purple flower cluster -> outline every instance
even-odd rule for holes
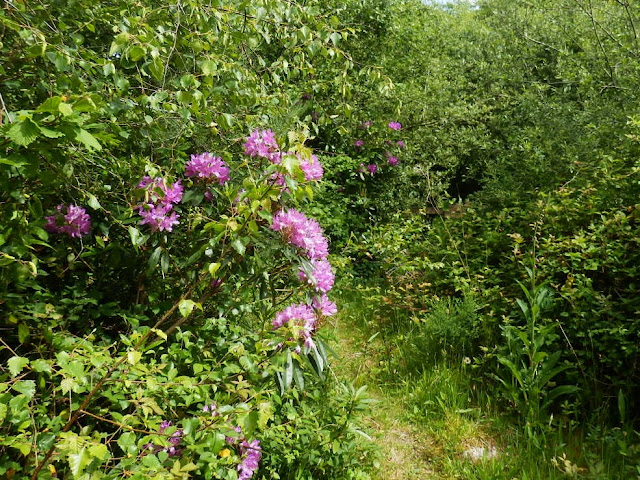
[[[294,209],[280,211],[274,215],[271,229],[281,232],[286,241],[302,249],[310,260],[302,265],[298,271],[298,276],[301,281],[305,281],[314,288],[317,293],[310,304],[292,304],[276,314],[272,324],[275,330],[290,324],[294,325],[292,340],[302,339],[305,347],[310,348],[314,347],[313,336],[318,326],[318,317],[324,317],[333,315],[338,312],[336,305],[328,299],[326,294],[333,287],[335,276],[332,268],[327,259],[328,253],[328,241],[324,236],[321,228],[315,220],[307,218],[304,214]],[[300,347],[295,350],[299,351]]]
[[[137,187],[145,190],[145,201],[137,207],[138,214],[142,217],[141,225],[149,224],[152,232],[161,231],[172,231],[174,225],[178,224],[179,215],[173,210],[173,206],[181,201],[183,193],[183,188],[180,181],[175,182],[172,186],[168,186],[165,179],[160,177],[152,179],[151,177],[145,175]]]
[[[308,218],[303,214],[297,210],[293,209],[286,210],[282,210],[276,213],[273,218],[272,229],[281,232],[288,242],[302,249],[310,259],[325,259],[328,255],[328,241],[324,236],[322,230],[317,221]]]
[[[233,429],[239,434],[239,438],[229,437],[225,437],[226,442],[232,445],[238,445],[242,459],[237,468],[239,473],[238,480],[249,480],[259,467],[259,463],[262,456],[260,442],[259,440],[253,440],[249,442],[245,439],[240,426],[237,426]]]
[[[366,165],[362,162],[357,173],[375,175],[385,168],[379,161],[378,163],[370,163]],[[406,143],[402,140],[386,139],[381,143],[389,149],[402,149],[406,148]],[[400,161],[397,153],[394,150],[385,152],[388,166],[393,167],[398,165]],[[357,155],[364,153],[362,148],[365,144],[365,141],[361,139],[356,139],[353,144],[358,152]],[[391,121],[386,125],[392,130],[397,131],[402,129],[402,124],[399,122]],[[372,122],[368,121],[361,124],[360,128],[367,129],[372,125]],[[377,154],[377,152],[369,152],[372,153]]]
[[[53,215],[44,217],[47,222],[44,228],[49,232],[54,233],[63,233],[73,237],[78,238],[89,233],[91,226],[90,217],[84,208],[76,206],[72,204],[67,206],[62,204],[57,206],[57,213]]]
[[[185,171],[185,176],[190,177],[196,177],[199,179],[213,180],[214,178],[221,185],[229,181],[230,177],[230,170],[224,161],[219,157],[213,156],[210,152],[206,152],[199,155],[191,155],[191,159],[187,163]]]
[[[210,412],[212,417],[218,416],[219,415],[217,411],[217,403],[213,403],[209,405],[204,405],[202,409],[203,413],[208,413]]]
[[[252,440],[250,443],[245,440],[240,445],[240,450],[243,457],[241,462],[237,468],[239,473],[238,480],[249,480],[258,468],[261,457],[261,449],[259,440]]]
[[[314,298],[312,304],[313,308],[320,314],[326,317],[334,315],[337,313],[337,305],[329,299],[327,295],[323,293],[323,295]]]
[[[299,157],[300,161],[300,166],[305,176],[305,181],[316,181],[321,179],[324,175],[324,171],[322,165],[316,156],[312,154],[310,160],[305,159]]]
[[[299,327],[301,329],[297,332],[298,338],[303,338],[305,347],[310,348],[314,345],[312,337],[317,327],[317,319],[314,310],[311,306],[304,304],[294,304],[287,307],[283,310],[277,313],[272,323],[275,330],[289,324],[290,322]]]
[[[313,336],[318,327],[318,316],[324,317],[331,316],[337,313],[337,307],[335,303],[330,300],[324,292],[321,296],[316,296],[310,305],[304,304],[292,304],[282,310],[276,314],[272,324],[275,330],[290,325],[298,328],[292,329],[295,336],[289,340],[295,340],[302,339],[305,347],[310,348],[314,347]]]
[[[265,158],[274,164],[279,164],[281,161],[281,153],[274,132],[269,129],[260,131],[259,129],[255,129],[247,139],[244,145],[245,153],[246,154],[252,157],[260,157]]]
[[[310,285],[314,287],[318,292],[325,293],[329,292],[332,288],[335,280],[335,276],[330,263],[325,259],[313,259],[308,264],[309,268],[305,268],[305,266],[301,266],[298,273],[298,276],[301,281],[305,281]]]
[[[184,433],[182,429],[178,429],[169,436],[169,446],[165,446],[157,445],[151,442],[144,445],[144,450],[149,450],[155,453],[159,451],[163,451],[168,453],[170,457],[180,455],[183,449],[178,448]],[[162,421],[157,432],[160,434],[164,434],[165,430],[172,426],[171,421]]]

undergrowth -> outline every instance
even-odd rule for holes
[[[379,286],[353,283],[349,286],[342,284],[338,298],[343,309],[333,329],[342,355],[337,368],[358,385],[369,384],[373,396],[378,400],[369,423],[380,448],[381,461],[397,461],[402,463],[379,468],[376,479],[389,480],[389,471],[401,472],[393,478],[522,480],[583,478],[596,480],[640,478],[640,468],[637,463],[640,444],[638,433],[629,428],[612,428],[593,420],[578,427],[569,423],[560,429],[553,420],[544,428],[536,430],[535,436],[522,427],[516,416],[509,412],[483,368],[481,354],[474,356],[466,348],[457,348],[450,341],[456,334],[463,345],[467,335],[477,335],[477,318],[473,318],[477,300],[472,297],[431,299],[431,313],[423,324],[417,324],[407,308],[390,308],[385,290]],[[398,431],[398,425],[412,436],[412,441],[405,440],[407,449],[415,449],[411,455],[392,457],[394,443],[389,441],[389,432]],[[421,468],[422,476],[417,477],[411,472]],[[461,329],[461,322],[467,322],[471,328]],[[470,458],[474,452],[479,458]]]

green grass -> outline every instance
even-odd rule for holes
[[[380,290],[373,289],[357,291],[344,289],[338,298],[341,311],[331,328],[338,357],[334,361],[334,370],[340,378],[352,382],[355,386],[368,385],[370,394],[376,401],[365,420],[369,433],[378,447],[379,457],[372,479],[377,480],[431,479],[525,480],[586,479],[640,479],[640,439],[635,431],[587,426],[565,430],[550,429],[531,440],[513,418],[499,410],[495,386],[484,381],[481,374],[464,357],[431,352],[422,352],[427,361],[419,371],[411,366],[421,362],[403,356],[420,354],[413,348],[404,348],[411,340],[411,332],[401,328],[407,313],[385,309],[384,317],[379,316]],[[474,447],[496,450],[497,457],[473,461],[465,457],[465,451]]]

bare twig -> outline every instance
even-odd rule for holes
[[[12,123],[12,120],[10,115],[5,104],[2,94],[0,92],[0,102],[2,105],[2,109],[5,113],[7,117],[9,123]],[[2,114],[0,111],[0,126],[2,123]]]

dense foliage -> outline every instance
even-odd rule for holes
[[[0,269],[0,473],[11,478],[328,478],[367,478],[370,453],[361,438],[356,415],[368,402],[364,392],[339,383],[328,373],[327,343],[320,330],[337,309],[328,296],[339,263],[343,293],[358,284],[380,321],[370,327],[392,345],[389,371],[404,381],[444,363],[465,364],[477,374],[473,392],[488,388],[538,448],[545,449],[543,432],[619,427],[633,435],[640,392],[638,212],[640,116],[636,103],[640,70],[639,7],[629,2],[485,0],[441,6],[410,0],[167,2],[55,0],[44,2],[7,1],[0,11]],[[640,462],[631,460],[623,472],[634,472]]]
[[[378,303],[385,332],[393,332],[406,372],[430,368],[445,351],[456,360],[474,356],[485,381],[494,382],[505,402],[532,432],[554,422],[565,425],[591,421],[632,428],[640,389],[638,336],[637,247],[638,150],[636,94],[638,83],[638,7],[628,2],[507,2],[487,0],[473,8],[460,4],[443,8],[411,2],[371,2],[386,21],[383,35],[352,39],[354,60],[375,61],[395,88],[387,95],[362,87],[354,95],[365,117],[391,114],[402,123],[407,155],[404,168],[358,193],[372,206],[374,227],[341,228],[362,233],[345,243],[355,273],[377,287],[369,293]],[[352,137],[357,139],[358,123],[348,123]],[[370,18],[367,25],[373,33],[379,26]]]
[[[328,362],[324,340],[316,333],[337,308],[326,295],[333,286],[334,271],[327,259],[329,246],[320,226],[298,210],[309,204],[323,172],[320,161],[305,144],[307,135],[345,105],[334,101],[329,112],[309,112],[306,95],[348,94],[350,61],[336,45],[349,34],[318,6],[275,1],[210,3],[176,1],[168,4],[113,2],[66,1],[41,3],[9,2],[0,11],[2,31],[0,177],[0,307],[2,311],[2,372],[0,376],[0,473],[10,478],[340,478],[364,476],[366,450],[356,440],[355,413],[367,403],[362,393],[339,385],[326,375]]]

